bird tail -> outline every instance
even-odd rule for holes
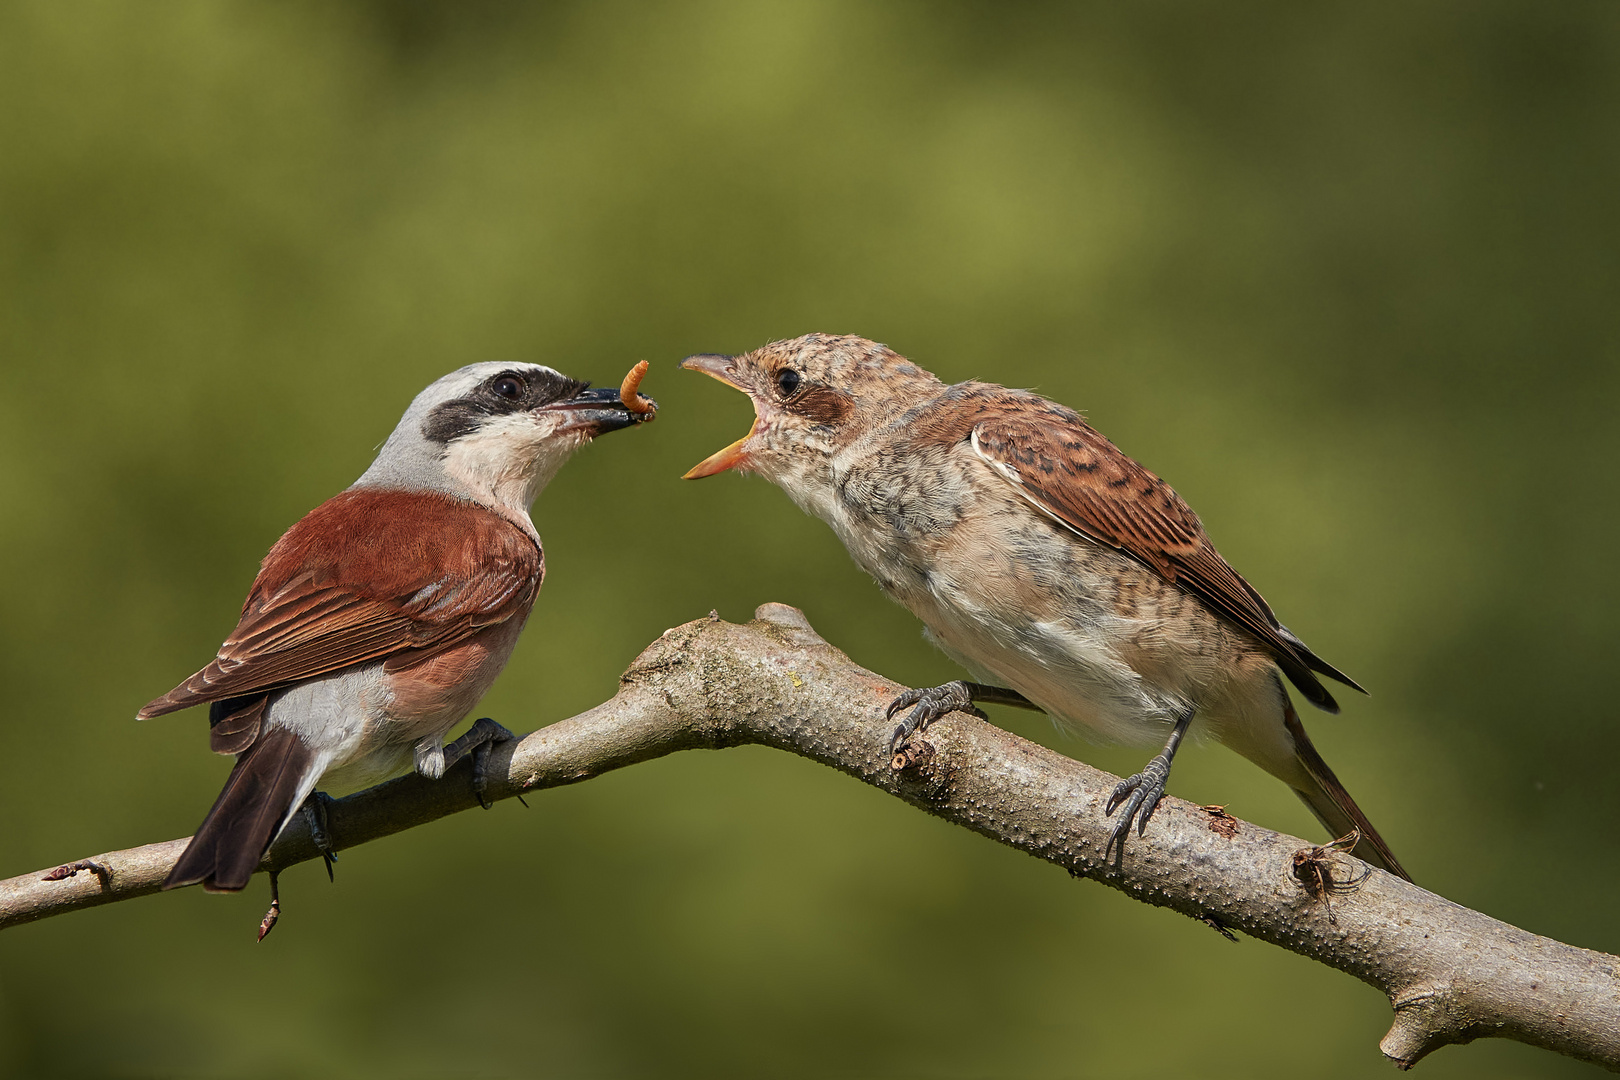
[[[315,753],[290,730],[267,725],[257,739],[237,756],[236,763],[217,800],[161,887],[168,889],[201,882],[207,891],[236,891],[246,886],[278,832],[313,784]]]
[[[1338,669],[1318,656],[1296,635],[1287,628],[1279,623],[1277,629],[1279,634],[1294,650],[1305,666],[1310,670],[1323,675],[1363,694],[1368,693],[1361,685]]]
[[[1412,880],[1383,839],[1351,797],[1311,742],[1292,704],[1285,705],[1285,723],[1294,743],[1296,755],[1310,782],[1309,787],[1296,787],[1296,793],[1334,837],[1347,835],[1359,829],[1360,838],[1351,854],[1408,881]]]

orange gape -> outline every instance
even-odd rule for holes
[[[639,386],[650,366],[648,361],[643,360],[639,362],[628,372],[621,385],[620,397],[623,404],[632,412],[640,414],[656,413],[655,407],[649,399],[638,393]]]

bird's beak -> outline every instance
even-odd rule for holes
[[[680,365],[683,369],[698,371],[708,375],[736,389],[746,391],[744,387],[736,381],[737,373],[734,357],[717,354],[698,354],[686,358]]]
[[[562,417],[553,433],[558,434],[577,431],[585,432],[589,438],[651,420],[656,414],[656,403],[649,399],[655,410],[642,413],[633,412],[621,400],[619,390],[613,387],[589,388],[573,398],[544,406],[538,411],[558,414]]]
[[[695,479],[714,475],[739,465],[744,457],[743,444],[758,431],[758,419],[747,435],[708,457],[685,473],[682,479]],[[733,357],[716,354],[700,354],[686,358],[681,364],[681,368],[702,372],[736,389],[747,392],[746,388],[737,381],[737,372]]]

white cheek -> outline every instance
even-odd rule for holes
[[[555,434],[563,418],[556,415],[520,413],[488,423],[475,434],[453,441],[445,453],[445,472],[477,495],[524,513],[574,451],[588,439],[585,431]]]

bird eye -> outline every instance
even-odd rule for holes
[[[514,375],[503,375],[495,380],[491,385],[493,392],[504,399],[511,400],[516,400],[521,397],[525,389],[525,385],[522,379]]]
[[[776,384],[780,393],[784,398],[791,397],[797,390],[801,383],[801,375],[793,369],[787,368],[779,372],[776,377]]]

